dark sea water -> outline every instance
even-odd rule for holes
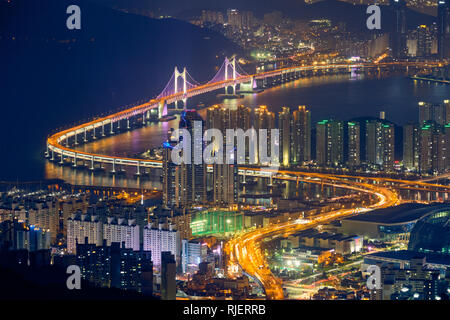
[[[311,111],[313,124],[323,118],[331,117],[342,120],[347,120],[358,117],[368,116],[377,117],[380,111],[385,111],[387,119],[399,125],[418,120],[418,101],[441,102],[450,97],[450,87],[445,85],[417,82],[404,77],[393,77],[381,79],[370,79],[363,76],[352,77],[347,75],[338,75],[302,79],[276,87],[267,89],[263,93],[247,95],[241,99],[218,101],[215,93],[191,99],[188,103],[191,109],[201,104],[208,106],[218,102],[227,105],[245,105],[253,108],[260,105],[267,105],[271,111],[278,112],[284,106],[295,108],[299,105],[306,105]],[[37,135],[19,145],[13,150],[8,151],[9,160],[15,163],[14,170],[9,166],[0,166],[0,180],[37,180],[45,178],[61,178],[75,184],[102,185],[159,187],[159,179],[143,179],[139,180],[131,175],[127,178],[112,177],[107,172],[103,174],[95,174],[83,169],[74,170],[69,167],[61,167],[45,160],[44,156],[46,136]],[[113,136],[79,147],[80,150],[116,155],[134,155],[157,146],[167,139],[168,129],[177,127],[177,120],[166,123],[152,124],[145,127]],[[204,115],[205,111],[199,110],[200,114]],[[38,120],[35,126],[40,126]],[[38,127],[37,132],[41,132]]]

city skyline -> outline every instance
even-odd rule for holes
[[[284,1],[253,8],[251,0],[240,5],[197,2],[190,11],[176,0],[172,9],[167,4],[117,1],[64,0],[56,2],[45,0],[41,17],[29,15],[39,4],[22,0],[0,1],[0,56],[8,80],[3,88],[5,157],[0,162],[0,281],[5,284],[1,299],[88,300],[106,299],[150,301],[158,307],[159,300],[177,301],[167,312],[188,315],[276,315],[264,306],[279,303],[268,300],[450,300],[450,3],[446,0],[432,2],[395,0],[380,3],[381,29],[370,29],[365,1]],[[206,300],[229,300],[224,310],[206,305]],[[433,7],[436,17],[423,13]],[[302,12],[288,13],[298,7]]]

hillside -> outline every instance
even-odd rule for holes
[[[0,169],[0,180],[14,180],[18,178],[35,179],[36,169],[25,166],[33,161],[41,162],[46,136],[54,129],[111,111],[142,99],[154,97],[161,91],[170,77],[175,66],[186,67],[197,81],[209,79],[215,72],[215,67],[221,64],[225,55],[240,54],[241,49],[220,35],[174,19],[156,20],[124,13],[93,4],[87,0],[16,0],[9,4],[0,1],[0,70],[2,117],[0,134],[10,138],[2,142],[2,152],[15,152]],[[67,30],[66,25],[66,7],[71,4],[80,5],[82,18],[81,30]],[[24,171],[17,172],[18,162],[24,161]]]

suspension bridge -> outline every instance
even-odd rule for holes
[[[253,74],[249,74],[242,70],[234,55],[231,59],[225,58],[221,66],[211,80],[203,84],[196,81],[184,67],[181,73],[176,66],[174,71],[162,92],[153,99],[125,110],[108,115],[59,132],[50,136],[47,141],[46,157],[53,161],[57,161],[61,164],[71,163],[73,167],[77,167],[79,162],[90,163],[89,169],[95,170],[95,165],[108,164],[112,166],[111,173],[116,173],[119,167],[121,171],[124,166],[136,167],[136,175],[142,174],[142,169],[149,168],[162,168],[162,161],[113,156],[91,153],[75,150],[74,146],[114,134],[122,129],[131,130],[130,123],[132,119],[143,124],[150,118],[160,119],[168,115],[168,105],[173,104],[177,110],[182,103],[182,108],[186,109],[188,99],[195,96],[222,89],[227,93],[230,88],[235,95],[237,86],[248,92],[276,84],[292,81],[303,76],[318,74],[352,73],[359,69],[370,68],[379,68],[392,66],[432,68],[440,65],[436,63],[421,64],[416,62],[407,62],[370,64],[354,63],[292,66]]]

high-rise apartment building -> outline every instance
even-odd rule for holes
[[[291,159],[291,116],[290,109],[284,106],[279,114],[278,121],[278,127],[280,131],[280,163],[284,166],[289,166]]]
[[[335,166],[343,163],[343,149],[344,129],[344,125],[342,121],[340,121],[329,119],[331,120],[323,120],[318,122],[316,128],[316,160],[319,165]]]
[[[450,168],[449,158],[450,154],[450,148],[449,144],[450,132],[450,125],[441,126],[432,121],[428,121],[423,123],[419,130],[420,134],[419,147],[420,152],[419,155],[419,170],[421,174],[433,174],[447,172]]]
[[[432,121],[439,125],[444,125],[450,122],[450,104],[449,100],[445,100],[442,104],[435,104],[423,102],[419,102],[419,123],[422,124],[428,121]]]
[[[414,123],[407,123],[403,128],[403,164],[406,169],[411,170],[417,170],[419,166],[419,126]]]
[[[152,279],[153,275],[152,270],[151,253],[143,251],[135,251],[129,248],[125,248],[124,242],[123,244],[115,242],[110,245],[106,245],[106,239],[101,247],[94,244],[77,244],[76,253],[77,251],[77,265],[80,267],[82,278],[88,281],[95,286],[102,287],[111,287],[126,290],[133,290],[144,293],[151,294],[153,283]]]
[[[106,222],[103,226],[103,239],[106,240],[106,245],[109,246],[113,243],[124,243],[126,249],[131,249],[135,251],[140,251],[140,236],[139,227],[134,220],[129,220],[121,218],[117,219],[112,217],[108,217]]]
[[[311,160],[311,115],[310,111],[306,109],[306,106],[299,106],[298,109],[293,112],[292,121],[292,148],[291,153],[293,157],[293,164],[301,164],[307,162]]]
[[[94,244],[101,247],[103,240],[103,223],[99,221],[98,217],[94,215],[78,214],[74,214],[67,220],[67,251],[72,254],[76,253],[76,247],[77,243],[82,244],[88,243],[89,244]]]
[[[431,31],[429,27],[425,25],[420,25],[417,29],[417,49],[416,56],[419,57],[426,58],[431,56],[432,50],[432,35]]]
[[[360,126],[359,122],[347,122],[348,134],[348,165],[351,167],[359,166],[360,164]]]
[[[394,15],[393,28],[390,33],[390,47],[392,51],[392,56],[395,58],[402,58],[406,57],[407,53],[407,48],[406,44],[407,38],[406,12],[406,0],[390,0],[390,7]]]
[[[161,253],[161,300],[176,300],[176,261],[173,253],[165,251]]]
[[[221,153],[222,159],[222,163],[214,163],[213,168],[213,201],[216,205],[227,206],[236,204],[238,200],[239,181],[238,179],[237,156],[235,148],[236,138],[227,136],[227,128],[232,130],[241,129],[244,131],[248,130],[250,126],[250,109],[243,106],[235,108],[222,107],[218,106],[214,106],[207,109],[207,129],[218,129],[224,138],[222,142],[214,140],[213,145],[214,150],[213,153]],[[227,163],[228,158],[232,159],[231,163]],[[246,151],[249,149],[246,146]],[[242,161],[246,159],[239,159]]]
[[[161,265],[161,253],[165,251],[170,251],[177,259],[179,256],[179,249],[180,241],[179,234],[171,224],[168,228],[163,227],[163,224],[158,224],[158,226],[153,226],[150,224],[144,227],[143,243],[143,247],[144,251],[152,251],[152,257],[153,265],[159,268]]]
[[[189,131],[190,137],[190,149],[191,153],[190,158],[190,163],[182,162],[176,170],[175,169],[176,177],[175,182],[178,189],[178,194],[176,194],[177,207],[188,207],[194,204],[201,204],[206,202],[206,166],[203,160],[203,154],[204,146],[203,139],[204,127],[203,120],[195,110],[186,110],[181,114],[179,128]],[[200,161],[196,160],[200,157]]]
[[[438,59],[446,59],[450,58],[450,0],[437,0],[438,4],[438,24],[437,22],[438,28]]]
[[[385,121],[377,120],[368,120],[366,123],[366,163],[373,166],[377,166],[381,169],[389,171],[393,169],[395,158],[395,129],[394,125]]]

